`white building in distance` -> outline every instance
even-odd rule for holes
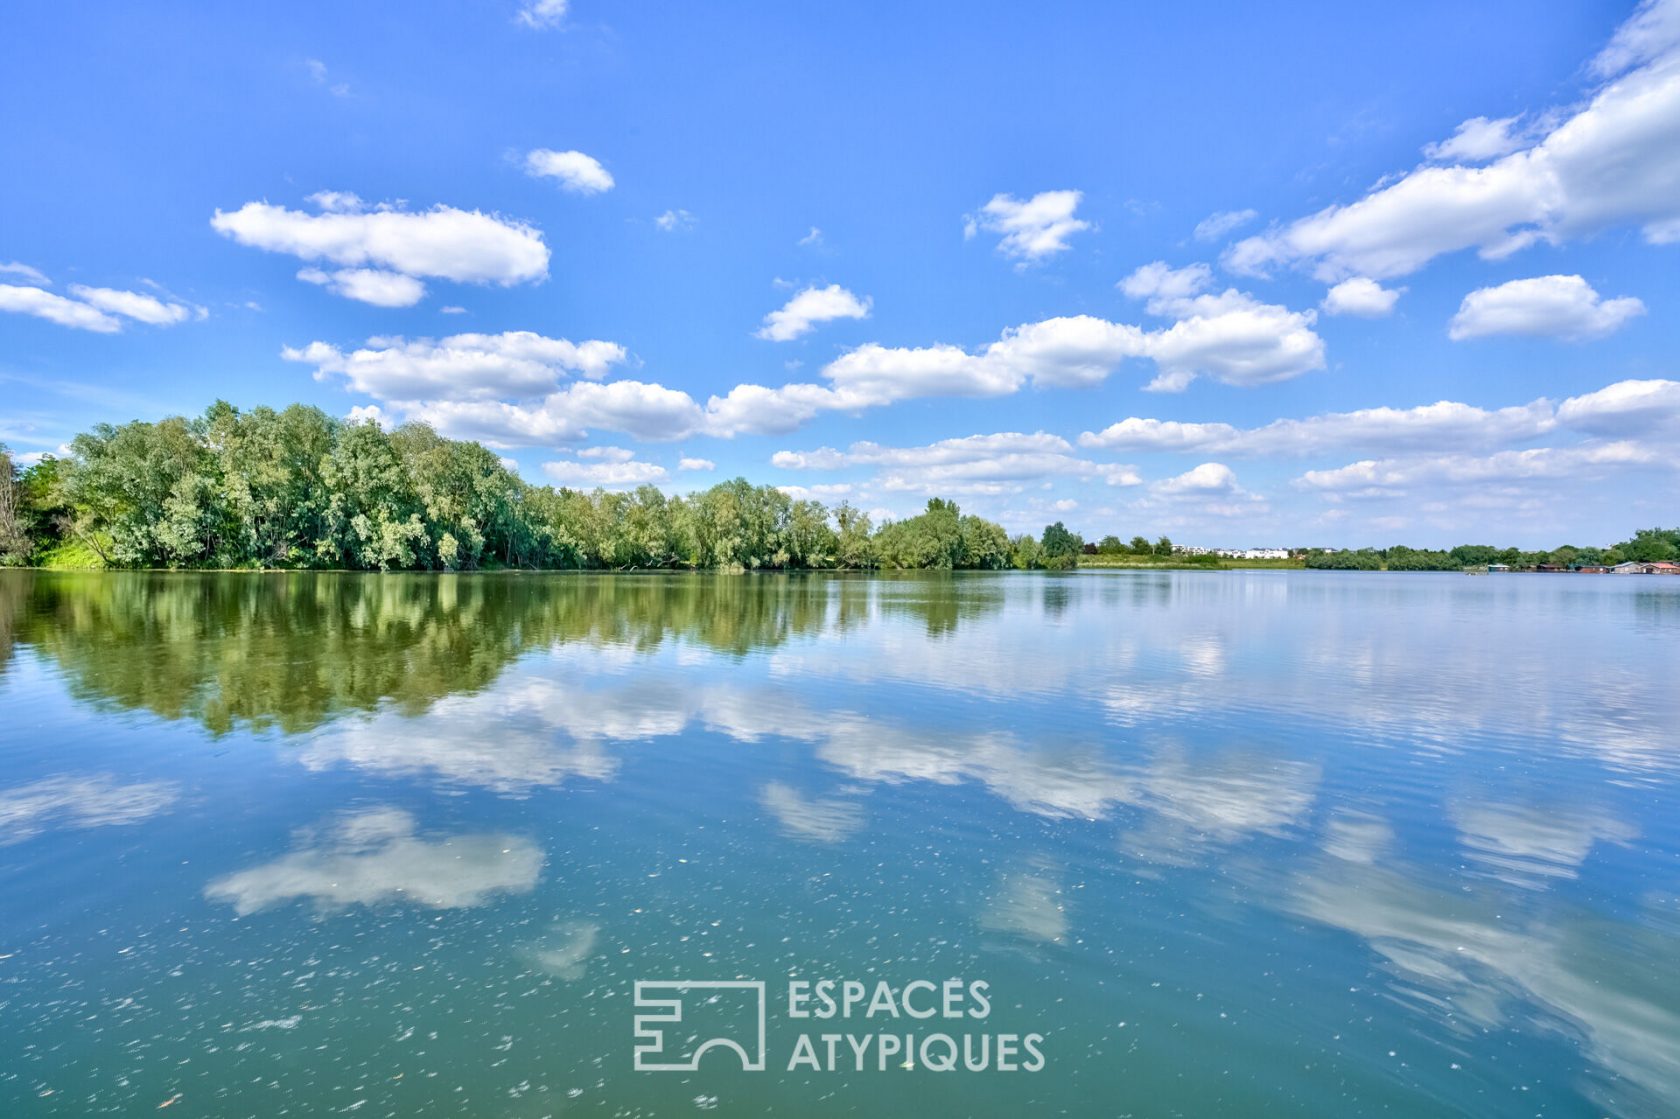
[[[1245,559],[1289,559],[1292,553],[1286,548],[1212,548],[1184,545],[1174,545],[1173,550],[1174,554],[1185,555],[1204,555],[1211,554],[1226,558]]]

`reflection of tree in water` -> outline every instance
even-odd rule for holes
[[[0,678],[3,678],[11,658],[16,628],[21,624],[24,607],[32,581],[32,573],[19,571],[15,572],[0,571]]]
[[[907,616],[923,621],[928,636],[939,637],[953,633],[961,621],[970,621],[996,612],[1002,608],[1006,586],[997,575],[990,573],[977,574],[941,572],[903,575],[884,573],[862,583],[879,588],[881,611],[887,615]]]
[[[1635,623],[1640,626],[1673,632],[1680,624],[1680,594],[1673,593],[1675,589],[1680,589],[1680,579],[1675,579],[1672,584],[1664,584],[1658,589],[1638,589],[1632,596]]]
[[[779,645],[794,637],[867,625],[879,585],[868,579],[816,576],[371,575],[334,573],[14,573],[0,577],[0,657],[15,640],[56,660],[73,695],[174,718],[191,717],[218,734],[242,724],[303,732],[342,710],[370,710],[385,702],[415,713],[444,695],[482,690],[523,652],[557,643],[615,644],[649,652],[668,639],[683,639],[733,657]],[[887,610],[925,616],[930,632],[944,632],[962,617],[999,608],[1001,596],[964,589],[964,606],[947,578],[934,589],[880,591]]]
[[[1073,594],[1066,575],[1055,579],[1046,581],[1043,586],[1042,602],[1044,614],[1052,618],[1059,618],[1065,613]]]

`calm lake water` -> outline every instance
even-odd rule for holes
[[[0,1115],[355,1116],[771,1115],[794,1116],[1658,1116],[1680,1110],[1680,579],[1287,572],[908,577],[95,575],[0,572]],[[766,1070],[718,1048],[689,1073],[635,1070],[637,980],[766,981]],[[986,983],[985,1017],[791,1017],[788,980]],[[674,1061],[715,1033],[751,1040],[751,987],[679,992],[686,1019],[662,1032]],[[928,1069],[920,1046],[931,1033],[992,1047],[986,1071]],[[997,1068],[1007,1035],[1041,1034],[1042,1070]],[[788,1066],[804,1035],[827,1065],[822,1034],[842,1034],[834,1067]],[[911,1045],[881,1061],[881,1033]]]

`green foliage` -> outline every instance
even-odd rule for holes
[[[1030,535],[1022,534],[1011,540],[1011,565],[1020,570],[1030,570],[1041,566],[1041,548],[1038,540]]]
[[[470,570],[492,567],[643,569],[1003,568],[1016,559],[1002,526],[962,513],[954,503],[934,498],[923,515],[873,531],[869,516],[846,504],[836,510],[737,478],[689,496],[669,496],[651,485],[629,493],[528,486],[478,443],[449,440],[421,423],[386,432],[373,423],[345,423],[309,406],[241,411],[218,400],[199,418],[98,427],[74,440],[72,459],[46,459],[19,477],[8,455],[0,465],[9,487],[0,492],[0,560],[123,567],[320,568]]]
[[[869,516],[843,501],[834,514],[837,531],[836,549],[839,566],[855,569],[864,569],[876,566],[876,554]]]
[[[1425,550],[1415,550],[1401,545],[1387,549],[1385,556],[1387,569],[1394,571],[1460,571],[1465,565],[1449,552]]]
[[[1341,570],[1454,571],[1497,564],[1519,570],[1532,569],[1545,565],[1565,569],[1614,564],[1629,558],[1647,562],[1680,556],[1680,529],[1652,529],[1638,530],[1633,538],[1607,549],[1590,546],[1563,545],[1548,551],[1530,551],[1514,548],[1499,549],[1489,545],[1460,545],[1448,550],[1415,549],[1398,545],[1386,549],[1331,552],[1320,550],[1309,552],[1304,561],[1307,568]]]
[[[23,472],[0,445],[0,566],[295,568],[468,571],[499,567],[624,570],[705,568],[735,571],[794,569],[1068,569],[1078,565],[1085,544],[1060,521],[1038,537],[1008,537],[1003,528],[936,497],[915,517],[874,527],[867,515],[846,503],[834,509],[738,478],[687,496],[671,496],[649,485],[628,493],[528,486],[478,443],[447,439],[421,423],[386,432],[373,423],[342,422],[311,406],[241,410],[218,400],[200,417],[100,426],[73,439],[69,458],[46,456]],[[1544,553],[1466,544],[1446,551],[1407,548],[1308,553],[1308,568],[1407,571],[1452,570],[1498,562],[1518,569],[1680,558],[1680,529],[1651,528],[1607,549],[1566,545]],[[1096,547],[1099,555],[1147,557],[1219,566],[1218,560],[1174,557],[1170,539],[1134,536],[1127,545],[1111,533]]]
[[[32,564],[44,569],[77,570],[101,569],[106,566],[104,559],[81,540],[74,537],[69,537],[44,545],[37,545],[32,557]]]
[[[0,443],[0,566],[17,566],[28,562],[34,546],[25,518],[25,503],[22,483],[8,448]]]
[[[1061,521],[1045,527],[1040,542],[1040,561],[1043,567],[1049,570],[1067,570],[1076,567],[1083,547],[1081,538],[1067,529]]]
[[[1680,556],[1680,528],[1670,529],[1652,528],[1637,531],[1632,539],[1615,545],[1613,550],[1620,555],[1621,560],[1643,562],[1672,561]]]
[[[874,558],[880,567],[891,568],[949,570],[963,568],[996,569],[1008,566],[1011,561],[1011,543],[1002,527],[977,517],[963,515],[955,502],[931,497],[923,514],[906,520],[884,524],[874,539]]]
[[[1487,545],[1462,545],[1452,549],[1449,554],[1459,567],[1483,566],[1497,561],[1499,550]]]
[[[1309,552],[1304,561],[1304,566],[1310,569],[1339,570],[1380,570],[1382,566],[1382,556],[1369,548],[1356,551],[1346,550],[1334,552],[1318,550]]]

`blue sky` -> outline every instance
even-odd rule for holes
[[[1301,5],[672,5],[508,2],[383,5],[29,5],[0,16],[9,108],[0,122],[0,394],[0,438],[24,457],[51,452],[91,423],[197,412],[217,396],[243,406],[310,401],[334,414],[420,420],[494,444],[532,481],[695,489],[736,473],[891,515],[912,512],[934,491],[1021,530],[1059,518],[1089,537],[1143,533],[1210,545],[1607,542],[1673,517],[1680,396],[1680,3]]]

